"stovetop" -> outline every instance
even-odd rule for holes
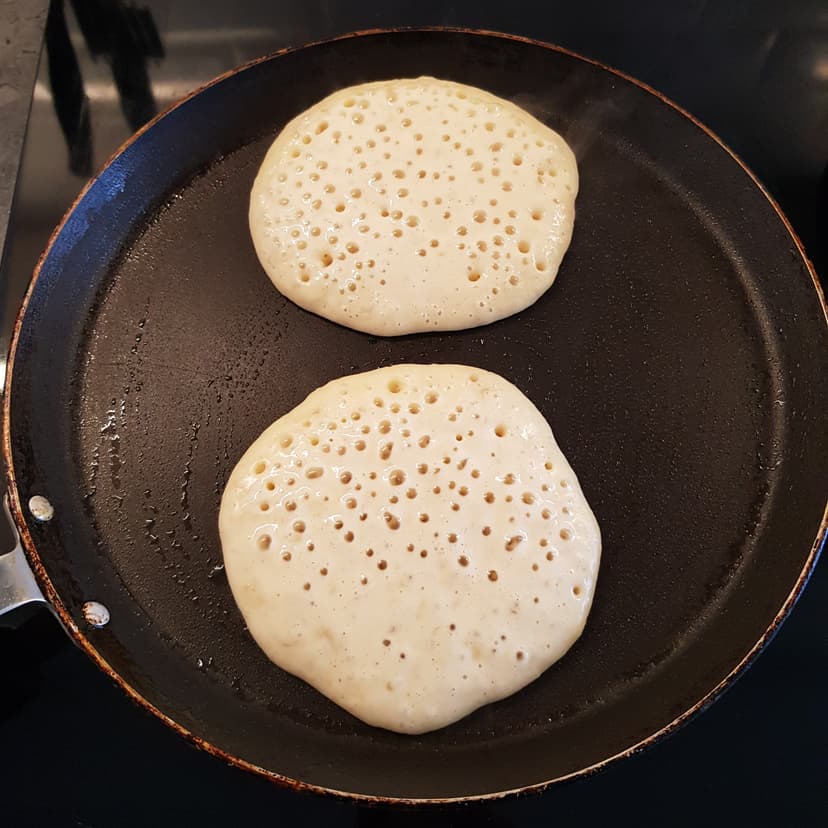
[[[824,0],[790,2],[616,2],[585,0],[570,5],[521,2],[303,2],[159,0],[133,5],[114,0],[53,2],[35,90],[2,270],[3,303],[0,348],[5,353],[14,313],[37,257],[55,224],[87,179],[132,132],[157,111],[219,73],[275,49],[362,28],[446,24],[512,32],[555,42],[624,70],[672,97],[717,132],[759,175],[790,218],[819,272],[828,272],[828,13]],[[249,818],[279,823],[318,818],[349,825],[414,823],[426,818],[441,824],[506,826],[557,822],[690,825],[705,824],[814,825],[828,822],[828,718],[822,701],[828,691],[828,635],[824,608],[828,603],[828,575],[822,564],[788,622],[755,665],[722,700],[670,739],[585,781],[558,787],[540,796],[426,812],[357,808],[347,803],[288,792],[197,751],[128,700],[67,639],[45,611],[7,619],[0,631],[0,820],[10,826],[116,826],[240,824]]]

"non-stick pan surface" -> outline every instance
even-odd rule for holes
[[[38,580],[74,636],[132,695],[218,754],[281,779],[360,795],[420,799],[476,796],[535,786],[592,768],[672,728],[719,690],[771,634],[808,579],[820,542],[826,493],[828,353],[824,309],[800,247],[774,205],[732,155],[686,115],[638,84],[561,50],[497,35],[431,31],[379,33],[341,39],[264,59],[209,86],[169,112],[128,144],[81,197],[52,241],[29,293],[14,347],[5,434],[13,507]],[[223,484],[240,454],[262,429],[331,377],[402,361],[467,363],[496,371],[518,385],[544,412],[577,473],[603,530],[604,553],[595,602],[585,633],[568,655],[527,689],[440,731],[414,739],[367,727],[267,660],[244,629],[222,570],[216,519]],[[574,239],[555,285],[534,307],[491,326],[455,333],[380,339],[347,330],[298,309],[276,292],[257,263],[247,229],[247,194],[266,148],[282,125],[307,106],[346,84],[421,73],[478,85],[525,107],[564,135],[578,156],[581,178]],[[56,506],[53,521],[37,525],[20,506],[38,493]],[[87,600],[103,601],[112,613],[109,625],[93,630],[80,611]]]

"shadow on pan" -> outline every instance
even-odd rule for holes
[[[44,592],[77,642],[134,697],[210,752],[298,788],[413,801],[480,797],[536,787],[591,770],[668,732],[714,697],[769,639],[806,583],[824,533],[828,337],[824,307],[802,250],[776,206],[729,152],[687,116],[638,83],[555,47],[488,33],[432,30],[365,33],[274,55],[231,73],[185,100],[132,139],[76,202],[42,259],[17,326],[6,401],[5,438],[12,504],[28,556]],[[595,601],[585,633],[565,658],[525,690],[440,731],[413,739],[367,727],[267,660],[244,629],[222,570],[216,520],[222,487],[237,458],[263,429],[319,385],[342,374],[404,361],[468,363],[499,372],[523,390],[548,418],[603,528],[604,554]],[[298,309],[276,293],[258,265],[247,231],[247,199],[257,167],[279,127],[312,103],[344,85],[421,73],[476,85],[522,105],[562,134],[578,154],[581,182],[574,239],[554,287],[527,311],[484,328],[382,340],[339,327]],[[20,503],[44,493],[56,507],[49,524],[28,523]],[[103,601],[112,613],[107,627],[90,629],[80,610],[87,600]]]

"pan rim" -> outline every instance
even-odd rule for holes
[[[126,140],[84,186],[52,233],[37,262],[14,323],[9,349],[5,392],[3,396],[2,452],[6,465],[6,484],[10,508],[26,557],[51,608],[76,645],[134,701],[195,746],[232,765],[254,773],[295,791],[320,794],[356,803],[418,805],[489,801],[530,793],[538,793],[563,782],[588,777],[611,764],[634,755],[673,733],[719,698],[746,670],[770,642],[798,600],[815,568],[828,533],[828,501],[814,542],[792,589],[764,632],[733,669],[693,705],[660,729],[625,749],[579,770],[529,785],[496,792],[450,797],[401,797],[351,792],[301,781],[260,766],[215,745],[182,726],[147,699],[113,668],[73,620],[55,588],[37,551],[34,539],[29,530],[17,485],[12,450],[11,403],[16,353],[27,310],[43,266],[65,225],[91,188],[120,155],[158,122],[202,92],[254,66],[309,48],[357,38],[400,33],[454,33],[513,41],[550,50],[601,69],[649,93],[700,129],[735,161],[770,205],[786,229],[811,279],[828,327],[828,308],[816,271],[793,227],[774,198],[747,165],[715,133],[678,104],[649,85],[613,67],[560,46],[529,37],[483,29],[441,26],[370,28],[280,49],[252,60],[219,75],[170,105]]]

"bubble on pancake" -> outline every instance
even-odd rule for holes
[[[455,330],[488,323],[520,311],[535,301],[552,285],[571,238],[579,176],[574,156],[561,136],[517,106],[476,88],[429,78],[372,83],[340,90],[301,114],[285,127],[267,153],[252,189],[249,218],[252,238],[262,266],[278,289],[302,307],[355,329],[383,336],[430,330]]]
[[[399,365],[331,381],[269,427],[248,449],[229,478],[222,501],[219,524],[226,571],[235,599],[254,638],[274,663],[302,678],[363,721],[400,732],[417,734],[443,726],[524,687],[564,654],[581,633],[591,605],[600,558],[600,532],[577,481],[542,415],[516,387],[491,372],[457,365]]]

